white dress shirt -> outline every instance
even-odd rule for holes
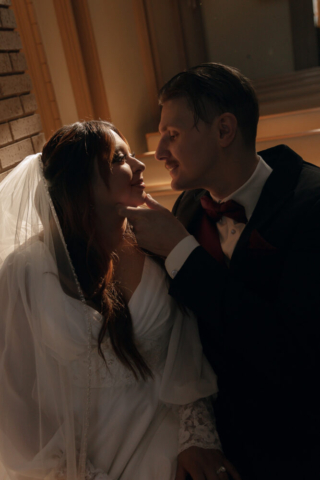
[[[259,161],[255,170],[250,178],[237,190],[227,197],[221,200],[211,197],[216,201],[223,203],[231,199],[237,202],[243,206],[245,210],[246,216],[249,221],[260,197],[262,190],[273,169],[259,156]],[[225,255],[227,263],[230,261],[235,247],[245,226],[245,223],[239,223],[227,217],[223,217],[216,223],[218,231],[222,250]],[[177,273],[191,253],[199,244],[193,236],[189,236],[180,241],[170,253],[166,259],[165,266],[172,279]]]

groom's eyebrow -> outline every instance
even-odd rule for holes
[[[174,129],[178,130],[179,128],[180,127],[176,124],[172,124],[171,123],[167,124],[163,126],[159,125],[159,133],[165,132],[166,130],[170,129]]]

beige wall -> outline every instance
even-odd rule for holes
[[[206,33],[209,60],[223,63],[238,67],[246,75],[254,79],[294,71],[294,65],[290,21],[289,0],[202,0],[203,17]]]
[[[113,122],[123,133],[127,138],[132,148],[139,153],[146,151],[145,132],[157,130],[157,122],[153,118],[147,93],[147,86],[140,52],[136,27],[134,19],[133,4],[132,0],[88,0],[89,7],[100,60],[102,73],[106,90],[111,117]]]

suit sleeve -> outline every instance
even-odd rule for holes
[[[177,216],[176,215],[178,210],[182,199],[184,198],[185,194],[185,192],[182,192],[178,197],[175,202],[173,206],[172,211],[173,215]]]

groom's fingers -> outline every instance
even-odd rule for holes
[[[172,216],[171,212],[164,207],[156,201],[151,197],[146,197],[145,202],[148,208],[130,207],[125,206],[121,204],[117,204],[116,207],[117,212],[120,216],[128,218],[131,224],[135,227],[144,225],[146,223],[165,218],[169,218]]]
[[[225,458],[224,461],[224,465],[229,475],[229,477],[233,479],[234,480],[241,480],[240,474],[238,472],[231,462],[229,461]]]
[[[140,212],[146,209],[142,208],[130,207],[127,207],[121,204],[118,204],[116,207],[117,210],[119,215],[124,217],[128,217],[130,219],[141,217],[142,213]],[[170,213],[168,209],[167,209],[158,202],[149,194],[145,197],[145,203],[150,210],[159,211],[165,213],[165,212]],[[136,216],[135,212],[137,212]]]
[[[175,218],[173,214],[166,209],[151,198],[147,201],[155,208],[140,208],[128,207],[118,204],[116,208],[119,215],[123,217],[127,217],[129,222],[133,227],[136,239],[140,247],[144,248],[158,255],[165,257],[170,253],[177,244],[189,234],[182,224]]]
[[[149,194],[147,194],[145,198],[145,203],[149,208],[153,210],[164,211],[168,211],[167,209],[158,202]]]

